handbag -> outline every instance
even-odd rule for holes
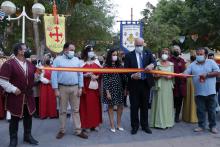
[[[88,86],[89,89],[97,90],[98,88],[98,84],[97,80],[91,80],[89,84],[89,88]]]

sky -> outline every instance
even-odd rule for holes
[[[141,11],[147,6],[145,6],[147,2],[149,2],[155,6],[158,2],[158,0],[111,0],[111,2],[115,5],[116,15],[116,20],[114,21],[123,20],[131,20],[131,8],[133,8],[133,20],[138,20],[142,18]],[[114,27],[113,28],[114,32],[118,32],[120,30],[120,26],[119,23],[115,23]]]

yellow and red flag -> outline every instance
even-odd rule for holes
[[[59,16],[57,13],[57,11],[55,2],[54,0],[53,11],[53,16],[52,14],[46,15],[44,16],[45,28],[46,44],[47,48],[49,48],[52,52],[59,53],[63,50],[63,46],[65,42],[65,17],[63,16]]]

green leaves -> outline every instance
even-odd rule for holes
[[[65,19],[67,19],[66,28],[66,40],[75,42],[78,50],[82,49],[86,43],[92,42],[96,42],[98,41],[103,43],[97,45],[98,50],[104,50],[108,44],[103,42],[110,42],[112,41],[110,29],[111,29],[113,22],[114,16],[110,13],[113,7],[109,0],[56,0],[58,10],[58,14],[70,15]],[[6,47],[5,51],[9,54],[11,50],[13,44],[21,40],[21,20],[19,21],[10,21],[10,26],[6,26],[6,21],[0,23],[0,28],[4,28],[0,30],[0,37],[5,35],[4,40]],[[28,16],[32,17],[31,9],[34,2],[38,2],[43,4],[46,10],[45,14],[46,13],[52,13],[53,5],[53,0],[12,0],[19,9],[18,12],[22,12],[22,6],[25,6]],[[26,42],[31,48],[35,48],[34,41],[33,27],[31,22],[27,20],[26,23]],[[39,25],[40,42],[44,42],[44,32],[43,21],[37,25]],[[0,5],[3,1],[5,0],[0,0]],[[5,30],[10,30],[11,33]],[[2,34],[6,33],[6,35]],[[42,18],[39,19],[43,20]]]
[[[184,45],[185,49],[189,49],[200,46],[208,46],[212,48],[219,48],[220,44],[220,36],[218,33],[220,29],[220,0],[184,0],[186,1],[180,0],[161,0],[153,11],[148,19],[143,19],[146,24],[145,34],[149,34],[153,33],[153,27],[158,26],[159,30],[160,34],[156,35],[159,36],[153,40],[151,39],[152,45],[150,47],[157,51],[158,46],[169,47],[167,46],[163,46],[168,44],[167,41],[171,43],[170,38],[175,37],[182,35],[186,36],[186,41]],[[193,42],[191,39],[191,34],[196,33],[200,36],[197,42]],[[171,37],[165,37],[166,34]],[[160,45],[156,44],[160,41]],[[147,12],[147,9],[143,10]],[[146,39],[150,39],[146,37]],[[146,17],[146,15],[143,16]]]

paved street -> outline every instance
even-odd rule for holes
[[[182,147],[220,147],[220,134],[215,135],[210,133],[208,130],[202,133],[195,133],[192,131],[196,124],[189,124],[182,122],[176,125],[172,128],[164,130],[156,129],[152,129],[153,133],[152,135],[147,134],[140,130],[138,131],[137,135],[130,135],[130,123],[129,110],[130,109],[126,108],[123,115],[122,122],[125,132],[119,132],[113,133],[109,131],[108,120],[107,113],[103,113],[103,124],[100,128],[99,132],[93,132],[89,133],[89,139],[85,140],[77,137],[73,135],[72,121],[68,118],[67,132],[63,139],[57,140],[55,137],[59,127],[59,123],[58,119],[44,119],[46,120],[34,119],[33,122],[33,135],[40,143],[38,147],[86,147],[134,147]],[[0,123],[0,147],[7,147],[9,142],[8,125],[7,121],[1,120]],[[27,144],[23,144],[23,129],[22,124],[20,121],[19,134],[19,140],[18,147],[28,147],[31,146]],[[220,114],[218,114],[218,128],[220,128],[219,122],[220,120]]]

